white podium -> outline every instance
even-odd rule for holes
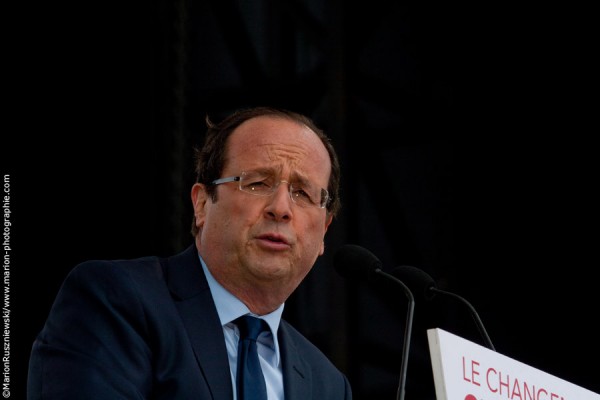
[[[516,400],[600,400],[600,395],[493,351],[487,348],[440,329],[436,328],[427,331],[432,366],[437,400],[501,400],[505,399]]]

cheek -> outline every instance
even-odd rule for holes
[[[329,226],[331,222],[331,220],[327,221],[321,221],[318,227],[320,233],[319,234],[319,240],[318,247],[319,245],[318,255],[321,256],[324,254],[325,250],[325,237]]]
[[[304,245],[306,246],[307,255],[314,255],[315,257],[323,254],[324,248],[324,239],[326,231],[326,227],[323,221],[319,220],[318,222],[311,223],[305,226],[303,230],[304,234],[299,234],[299,239],[304,241]]]
[[[205,225],[204,229],[212,234],[210,235],[215,235],[215,233],[221,231],[225,231],[231,224],[231,219],[228,215],[228,213],[222,212],[222,208],[217,205],[212,205],[208,211],[205,215],[204,219]]]
[[[221,197],[217,203],[212,203],[208,206],[206,214],[204,218],[205,224],[205,230],[209,231],[212,237],[229,238],[238,234],[245,229],[243,227],[251,224],[251,216],[252,211],[247,203],[240,202],[227,201]]]
[[[327,226],[323,220],[319,219],[314,222],[312,222],[308,225],[306,226],[306,230],[307,232],[311,232],[315,240],[317,240],[322,241],[324,237],[327,230]]]

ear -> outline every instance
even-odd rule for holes
[[[208,199],[208,195],[206,191],[206,185],[199,183],[195,183],[192,187],[191,192],[191,196],[194,213],[195,220],[195,224],[197,228],[201,228],[204,224],[205,212],[206,214],[205,207]]]
[[[325,229],[324,234],[327,232],[328,228],[333,220],[333,216],[331,214],[327,213],[325,224]],[[324,254],[325,248],[325,244],[323,239],[321,246],[320,252],[319,254],[320,256]]]

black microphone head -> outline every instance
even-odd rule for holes
[[[360,246],[352,244],[347,244],[340,247],[334,255],[333,260],[335,270],[342,276],[346,278],[373,280],[376,278],[376,271],[381,268],[381,262],[375,255],[368,250]]]
[[[430,289],[436,289],[437,287],[434,279],[424,271],[414,266],[403,265],[393,269],[390,274],[404,282],[410,289],[414,293],[418,295],[421,294],[428,300],[432,300],[435,295],[435,291]]]

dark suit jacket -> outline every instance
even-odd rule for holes
[[[147,257],[133,260],[87,261],[73,269],[61,287],[44,327],[33,344],[29,367],[27,400],[103,399],[232,400],[233,391],[223,332],[212,297],[195,248],[191,246],[183,252],[170,258]],[[285,400],[350,400],[352,396],[348,380],[319,350],[283,319],[278,332],[283,368]]]

